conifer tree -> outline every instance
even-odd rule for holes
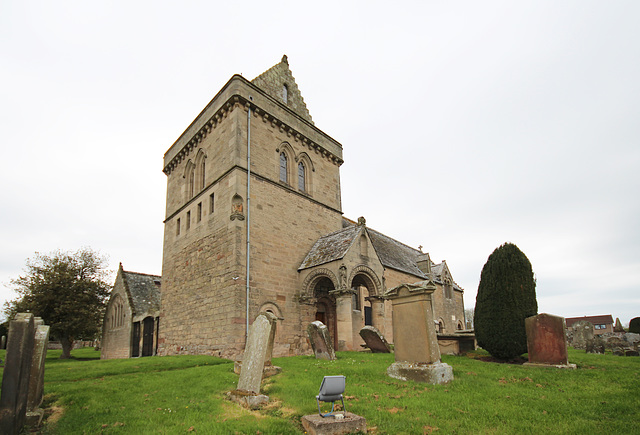
[[[640,317],[636,317],[632,319],[631,319],[629,323],[629,332],[632,333],[640,333]]]
[[[478,345],[486,350],[495,357],[503,359],[513,358],[527,352],[527,344],[525,326],[524,322],[526,318],[537,314],[537,303],[535,289],[536,284],[531,264],[526,256],[515,244],[506,243],[495,249],[489,257],[482,270],[476,301],[474,320],[475,333]]]

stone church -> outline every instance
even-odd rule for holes
[[[438,286],[434,298],[435,328],[447,334],[464,328],[463,290],[454,281],[446,263],[435,264],[426,253],[410,247],[368,227],[364,218],[353,221],[342,216],[340,170],[343,146],[315,125],[284,55],[282,61],[250,81],[237,74],[228,81],[164,155],[164,170],[168,180],[163,252],[161,307],[158,328],[157,353],[161,355],[184,354],[205,354],[233,358],[242,353],[249,324],[260,311],[270,311],[279,318],[273,355],[282,356],[309,353],[305,330],[309,322],[319,320],[327,324],[338,350],[359,350],[362,342],[357,332],[367,323],[376,327],[392,342],[392,307],[380,297],[386,289],[404,283],[431,280]]]

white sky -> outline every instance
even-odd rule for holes
[[[640,313],[640,15],[640,1],[514,1],[318,2],[223,2],[29,1],[8,0],[0,3],[0,143],[4,165],[0,174],[0,283],[6,284],[21,273],[27,258],[57,249],[74,250],[86,245],[109,256],[112,270],[121,262],[127,270],[160,274],[166,180],[162,170],[162,155],[235,72],[251,80],[286,55],[316,125],[343,145],[345,162],[341,169],[343,209],[347,217],[365,216],[369,226],[416,248],[421,244],[436,262],[446,259],[457,283],[465,289],[465,307],[473,308],[481,269],[494,248],[507,241],[516,243],[529,258],[536,274],[539,311],[565,316],[611,314],[625,324]],[[0,302],[13,297],[13,292],[0,285]]]

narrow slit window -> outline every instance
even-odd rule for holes
[[[186,230],[188,230],[190,229],[191,221],[191,213],[189,210],[186,215]]]
[[[214,193],[211,193],[209,199],[210,202],[209,207],[209,213],[212,214],[214,213]]]
[[[303,192],[306,191],[306,186],[305,167],[304,165],[301,161],[298,165],[298,189]]]
[[[284,152],[280,154],[280,181],[287,183],[287,158]]]
[[[200,222],[202,217],[202,204],[200,201],[197,206],[197,222]]]
[[[179,217],[176,221],[176,236],[180,235],[181,228],[181,221]]]

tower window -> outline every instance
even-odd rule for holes
[[[197,206],[197,214],[196,218],[197,222],[200,222],[202,217],[202,204],[200,201]]]
[[[176,236],[180,235],[180,231],[182,229],[180,228],[181,224],[180,218],[178,218],[176,222]]]
[[[304,165],[301,161],[298,165],[298,189],[301,191],[306,191],[305,169]]]
[[[186,215],[186,230],[188,230],[190,229],[191,221],[191,213],[189,210]]]
[[[210,202],[209,213],[212,214],[214,213],[214,193],[211,193],[209,198]]]
[[[287,158],[284,152],[283,151],[280,155],[280,181],[287,183]]]

